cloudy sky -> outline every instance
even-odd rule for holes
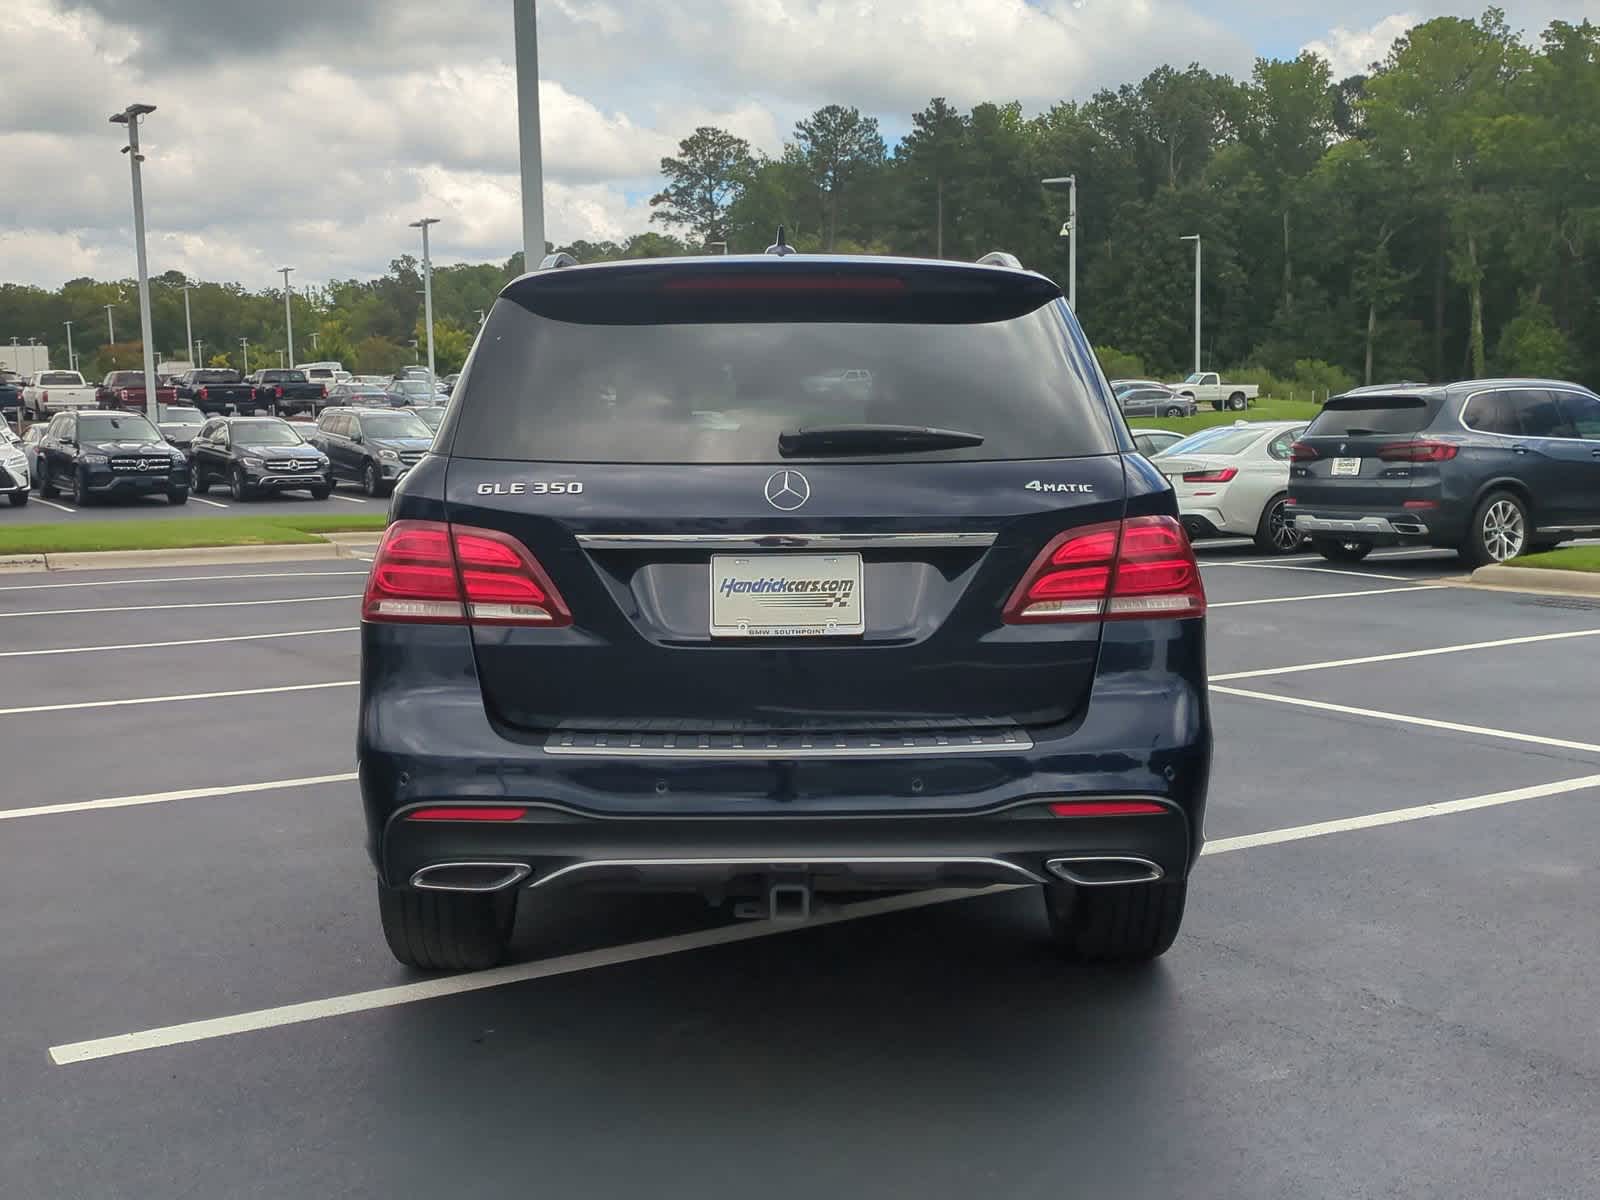
[[[152,268],[267,287],[277,265],[296,265],[304,282],[380,272],[396,254],[416,250],[410,220],[437,215],[433,246],[441,261],[500,261],[520,246],[511,0],[0,0],[0,280],[54,285],[81,274],[122,278],[133,272],[127,166],[108,114],[136,100],[160,106],[143,128]],[[1481,4],[1423,0],[1269,0],[539,0],[547,227],[553,241],[621,236],[646,228],[658,160],[698,124],[719,124],[774,152],[797,118],[826,102],[853,104],[880,116],[892,135],[934,94],[962,103],[1017,97],[1032,111],[1137,77],[1163,61],[1246,74],[1255,55],[1290,56],[1311,45],[1344,74],[1364,67],[1414,20],[1444,13],[1475,15]],[[1513,24],[1536,34],[1550,18],[1600,18],[1600,0],[1502,0]]]

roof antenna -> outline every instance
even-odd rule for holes
[[[775,242],[766,249],[765,253],[780,256],[785,256],[797,253],[796,249],[786,242],[785,229],[781,224],[777,230]]]

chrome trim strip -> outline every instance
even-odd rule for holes
[[[524,863],[498,862],[445,862],[426,865],[414,872],[410,880],[411,886],[421,890],[428,890],[467,893],[485,893],[499,891],[518,884],[531,873],[531,867]],[[462,868],[495,869],[505,872],[504,877],[489,886],[470,887],[464,886],[447,886],[428,882],[428,873]]]
[[[698,742],[703,738],[698,734],[632,734],[625,732],[586,735],[590,739],[626,738],[631,744],[606,745],[576,744],[582,733],[552,734],[543,747],[545,753],[554,756],[595,758],[637,758],[717,760],[767,760],[938,757],[960,755],[1021,753],[1034,749],[1032,738],[1017,728],[978,734],[933,733],[902,735],[841,735],[871,744],[838,746],[839,735],[819,735],[815,738],[785,734],[780,745],[767,735],[744,735],[734,740],[761,740],[765,745],[642,745],[643,739]]]
[[[586,550],[685,549],[719,550],[728,548],[777,550],[811,548],[838,550],[860,549],[953,548],[988,548],[998,539],[997,533],[935,532],[856,534],[840,534],[811,532],[775,533],[752,534],[645,534],[609,533],[576,535],[578,544]]]
[[[1044,864],[1051,873],[1076,885],[1085,887],[1112,886],[1130,883],[1156,882],[1164,877],[1164,871],[1160,865],[1148,859],[1138,856],[1116,855],[1088,855],[1050,859]],[[1072,865],[1080,863],[1128,863],[1142,868],[1144,874],[1138,878],[1119,878],[1099,880],[1080,876],[1072,870]]]
[[[937,865],[980,866],[999,869],[1015,874],[1030,883],[1045,883],[1043,878],[1017,864],[996,858],[957,856],[881,856],[877,857],[781,857],[759,858],[737,857],[593,860],[569,865],[537,879],[527,885],[530,891],[564,876],[583,871],[599,869],[669,867],[776,867],[906,865]]]

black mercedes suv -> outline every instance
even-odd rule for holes
[[[1506,561],[1523,553],[1552,548],[1565,539],[1600,529],[1600,396],[1575,383],[1534,379],[1498,379],[1434,386],[1408,385],[1362,388],[1331,398],[1292,450],[1289,496],[1298,528],[1331,560],[1359,561],[1379,544],[1449,547],[1474,566]]]
[[[1072,961],[1153,959],[1176,937],[1201,839],[1211,746],[1204,648],[1205,592],[1169,486],[1136,450],[1094,356],[1056,284],[1000,255],[978,264],[788,254],[546,268],[508,284],[487,318],[433,448],[400,483],[364,599],[358,761],[384,931],[397,958],[420,968],[484,968],[505,954],[515,912],[565,888],[687,890],[771,919],[803,919],[826,897],[873,890],[1040,885],[1058,948]]]

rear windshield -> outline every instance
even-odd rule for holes
[[[216,369],[194,371],[192,378],[193,382],[204,384],[222,384],[239,382],[241,377],[238,372],[232,370]]]
[[[299,370],[273,369],[261,371],[261,377],[263,381],[274,382],[290,382],[300,383],[308,382],[303,372]]]
[[[1261,438],[1265,431],[1258,426],[1237,428],[1228,427],[1220,429],[1206,430],[1191,436],[1169,448],[1165,453],[1177,455],[1192,451],[1218,455],[1234,455],[1242,452]]]
[[[129,371],[113,372],[107,379],[107,386],[116,387],[142,387],[144,383],[144,377],[142,372]]]
[[[764,463],[778,461],[781,433],[836,424],[886,424],[955,430],[982,436],[981,445],[871,456],[875,458],[987,460],[1058,458],[1113,453],[1117,447],[1106,411],[1069,349],[1061,317],[1052,305],[1010,319],[970,324],[839,323],[818,321],[601,326],[557,321],[503,300],[495,306],[461,385],[451,453],[465,458],[656,463]]]
[[[42,386],[82,386],[82,377],[74,373],[46,372],[39,377],[38,382]]]
[[[1306,437],[1322,436],[1339,437],[1420,432],[1428,427],[1442,404],[1442,398],[1410,395],[1382,396],[1333,397],[1307,429]]]

